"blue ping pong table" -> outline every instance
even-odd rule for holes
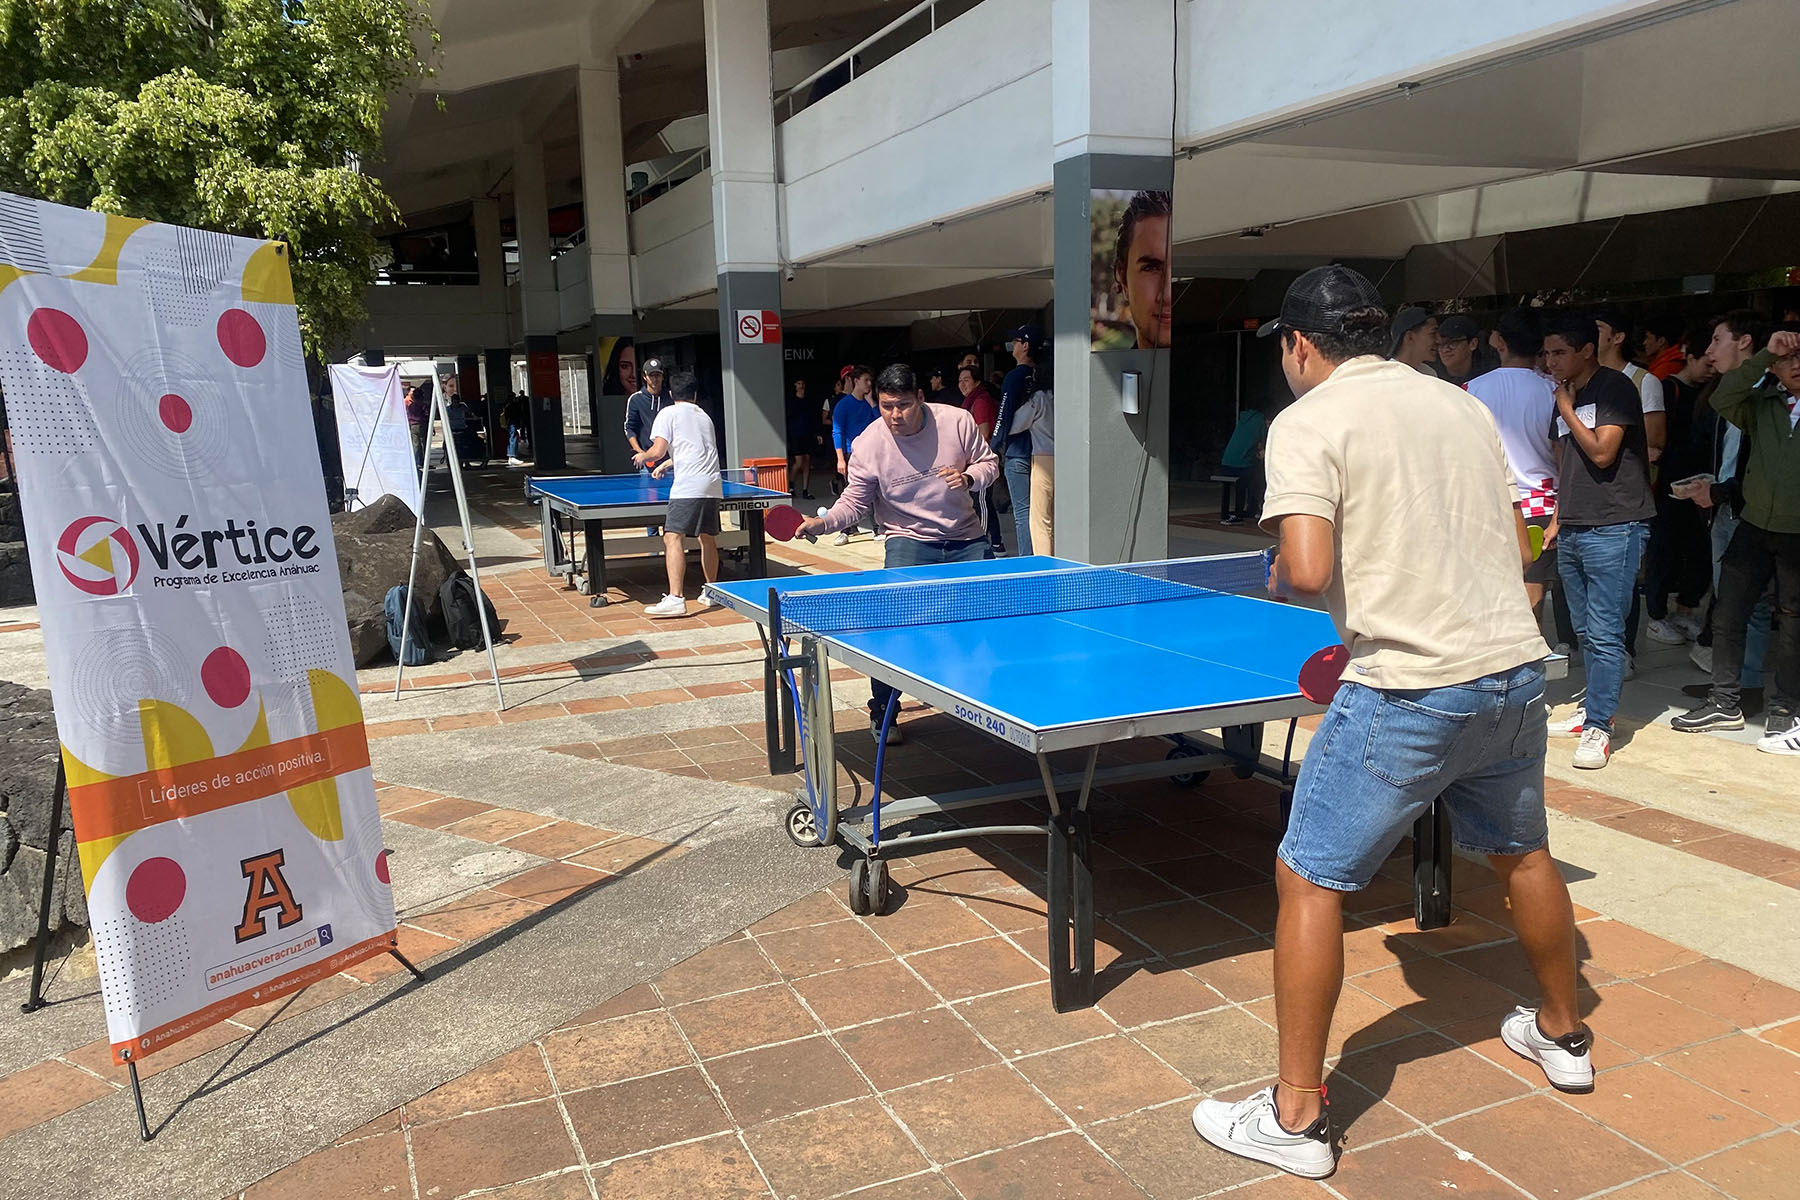
[[[578,591],[589,595],[593,608],[607,603],[605,573],[605,528],[656,525],[667,515],[671,478],[653,479],[636,473],[629,475],[592,475],[527,478],[526,497],[540,502],[545,568],[552,574],[573,574]],[[768,573],[762,512],[769,508],[791,502],[788,493],[755,485],[753,469],[724,471],[721,513],[736,512],[742,515],[742,530],[722,530],[718,543],[722,551],[736,550],[747,555],[747,570],[758,576]],[[584,547],[580,568],[563,549],[561,519],[581,523]],[[640,537],[614,540],[615,551],[662,554],[661,540]]]
[[[858,913],[882,911],[889,891],[884,853],[910,853],[930,843],[1006,834],[1047,835],[1052,1002],[1059,1010],[1091,1003],[1094,967],[1089,800],[1094,787],[1165,776],[1192,783],[1216,767],[1287,783],[1287,764],[1276,771],[1261,756],[1262,723],[1323,711],[1299,693],[1297,678],[1306,659],[1340,640],[1326,613],[1264,599],[1267,557],[1259,553],[1098,568],[1042,556],[710,585],[712,597],[766,629],[765,698],[771,773],[804,769],[805,786],[787,817],[788,835],[803,846],[842,841],[861,854],[851,865],[851,904]],[[894,721],[897,694],[882,717],[868,802],[839,810],[830,668],[835,662],[871,675],[1036,758],[1039,780],[894,801],[881,798],[885,729]],[[931,814],[1035,796],[1048,800],[1047,824],[967,827],[885,837],[883,827]],[[1164,760],[1097,767],[1103,744],[1159,736],[1174,743]],[[1057,751],[1086,751],[1081,771],[1057,775],[1049,758]]]

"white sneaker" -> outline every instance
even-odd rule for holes
[[[528,465],[525,461],[516,457],[509,457],[507,461],[507,466],[518,467],[522,467]]]
[[[1765,734],[1757,741],[1757,749],[1766,753],[1789,756],[1800,756],[1800,723],[1791,713],[1782,712],[1769,714],[1765,719]]]
[[[1702,672],[1710,678],[1713,667],[1713,647],[1696,644],[1690,650],[1689,659]]]
[[[703,611],[720,607],[720,602],[707,592],[703,590],[700,596],[696,602],[697,607]]]
[[[1537,1010],[1520,1006],[1503,1020],[1501,1034],[1504,1043],[1516,1053],[1540,1066],[1552,1086],[1561,1091],[1584,1094],[1594,1091],[1594,1071],[1589,1051],[1592,1043],[1592,1033],[1584,1027],[1560,1038],[1550,1039],[1540,1032],[1537,1023]]]
[[[1203,1100],[1193,1109],[1192,1121],[1195,1129],[1207,1142],[1230,1153],[1261,1162],[1305,1178],[1320,1179],[1332,1174],[1336,1166],[1328,1114],[1324,1113],[1305,1130],[1295,1134],[1281,1127],[1274,1099],[1275,1084],[1236,1104],[1210,1099]]]
[[[1606,766],[1610,756],[1610,736],[1607,731],[1593,727],[1583,729],[1580,741],[1573,755],[1572,766],[1579,769],[1598,770]]]
[[[664,618],[681,617],[686,615],[686,602],[681,596],[671,595],[666,595],[661,601],[645,608],[645,615],[652,618]]]
[[[849,544],[850,536],[848,531],[842,531],[837,534],[832,543],[833,546],[843,546]]]
[[[1691,635],[1686,632],[1672,619],[1658,619],[1647,622],[1644,631],[1646,636],[1652,641],[1665,645],[1679,645],[1684,644],[1691,639]]]
[[[1549,735],[1559,737],[1580,737],[1583,733],[1585,718],[1585,706],[1577,706],[1568,717],[1550,722],[1548,727]]]
[[[1670,615],[1670,622],[1685,635],[1686,639],[1690,641],[1696,639],[1705,628],[1704,613],[1696,611],[1689,611]]]

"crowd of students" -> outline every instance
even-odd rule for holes
[[[1523,517],[1540,531],[1543,549],[1526,574],[1534,606],[1550,591],[1560,648],[1581,654],[1587,671],[1584,703],[1550,732],[1579,739],[1573,765],[1594,770],[1607,764],[1622,683],[1634,673],[1641,615],[1643,638],[1666,646],[1693,643],[1691,658],[1711,679],[1687,690],[1705,701],[1671,723],[1685,733],[1745,728],[1745,694],[1760,691],[1772,627],[1777,630],[1775,675],[1767,688],[1759,750],[1800,756],[1800,438],[1794,397],[1800,393],[1800,323],[1773,329],[1769,318],[1752,310],[1732,310],[1691,331],[1668,319],[1652,318],[1639,326],[1615,308],[1578,312],[1511,311],[1485,332],[1466,314],[1435,315],[1413,306],[1399,310],[1390,324],[1389,358],[1462,387],[1488,407],[1499,429]]]

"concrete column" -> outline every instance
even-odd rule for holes
[[[472,221],[475,233],[480,289],[484,291],[503,291],[505,287],[505,265],[499,200],[483,196],[473,202]]]
[[[782,348],[778,332],[770,334],[770,317],[779,329],[781,280],[774,143],[768,0],[704,0],[704,14],[707,54],[708,114],[718,288],[721,362],[727,467],[753,457],[784,458],[786,450]]]
[[[501,412],[512,394],[511,371],[512,351],[508,349],[489,349],[483,352],[483,364],[486,383],[486,419],[491,435],[500,437],[502,441],[489,447],[495,457],[503,457],[505,448],[501,417]]]
[[[1090,310],[1092,269],[1092,192],[1096,189],[1169,192],[1173,185],[1174,17],[1167,0],[1053,0],[1054,280],[1055,391],[1057,406],[1056,554],[1098,564],[1160,558],[1168,553],[1168,508],[1170,353],[1167,347],[1091,352]],[[1123,413],[1123,380],[1127,371],[1139,374],[1138,414]]]
[[[551,258],[546,185],[542,145],[536,142],[523,142],[516,147],[514,165],[514,189],[515,217],[520,263],[519,277],[523,328],[526,335],[556,335],[560,324],[559,303]]]
[[[577,74],[585,221],[593,314],[629,317],[633,309],[628,214],[625,195],[617,57],[612,55],[582,64]]]

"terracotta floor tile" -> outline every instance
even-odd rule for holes
[[[935,1172],[926,1172],[854,1193],[854,1200],[961,1200],[960,1196],[942,1174]]]
[[[432,801],[443,799],[442,794],[412,787],[390,785],[377,791],[378,809],[385,816]]]
[[[638,837],[623,837],[577,855],[570,856],[567,861],[618,875],[645,869],[678,856],[686,852],[687,847]]]
[[[898,961],[883,961],[798,979],[790,985],[806,1002],[827,1028],[836,1029],[933,1007],[940,1003],[940,999]]]
[[[847,908],[837,900],[830,889],[821,889],[766,917],[749,927],[749,933],[758,936],[790,929],[805,927],[842,919],[849,915]]]
[[[570,715],[587,715],[628,709],[631,705],[624,696],[604,696],[574,699],[564,702],[564,707]]]
[[[815,1200],[914,1173],[929,1165],[891,1117],[872,1099],[806,1113],[759,1126],[745,1132],[745,1140],[779,1196],[797,1200]]]
[[[430,718],[430,725],[433,732],[443,732],[499,725],[499,715],[492,711],[483,711],[463,714],[455,714]]]
[[[1497,1021],[1518,1002],[1511,992],[1439,958],[1428,957],[1356,977],[1346,985],[1360,988],[1420,1023],[1433,1027],[1476,1017],[1491,1016]]]
[[[426,912],[406,917],[407,922],[432,933],[466,942],[480,938],[504,928],[540,910],[540,906],[488,889],[483,889]]]
[[[1419,1134],[1344,1153],[1329,1186],[1348,1200],[1440,1200],[1449,1195],[1461,1200],[1519,1200],[1519,1192],[1475,1162],[1460,1157],[1455,1150],[1428,1134]]]
[[[666,688],[649,690],[628,695],[627,699],[633,708],[645,708],[683,702],[692,698],[691,694],[683,688]]]
[[[1774,1126],[1767,1119],[1654,1063],[1640,1063],[1604,1073],[1594,1094],[1569,1098],[1576,1108],[1673,1163],[1682,1163],[1770,1131]]]
[[[1273,947],[1269,940],[1258,938],[1226,944],[1203,951],[1196,956],[1183,956],[1177,960],[1190,974],[1234,1002],[1245,1002],[1273,995]]]
[[[585,1154],[590,1162],[599,1162],[729,1130],[732,1125],[698,1068],[686,1068],[597,1088],[565,1093],[563,1103]]]
[[[945,999],[956,1000],[1036,982],[1047,978],[1046,969],[1003,939],[991,937],[983,940],[907,956],[907,963]]]
[[[1470,1152],[1530,1194],[1583,1196],[1658,1171],[1661,1161],[1628,1143],[1625,1139],[1547,1095],[1538,1094],[1439,1126],[1437,1131],[1451,1143]]]
[[[1173,903],[1120,914],[1113,920],[1116,925],[1158,954],[1168,957],[1242,939],[1254,932],[1244,924],[1202,901],[1184,900]]]
[[[1289,1175],[1281,1175],[1246,1186],[1228,1193],[1230,1200],[1331,1200],[1330,1194],[1325,1191],[1323,1184]]]
[[[1272,1173],[1268,1166],[1214,1149],[1196,1137],[1191,1121],[1192,1103],[1183,1100],[1091,1126],[1087,1133],[1141,1190],[1153,1197],[1195,1197]],[[1234,1191],[1226,1194],[1234,1198],[1240,1194]]]
[[[1759,1200],[1793,1195],[1796,1179],[1800,1177],[1800,1133],[1788,1130],[1767,1138],[1734,1148],[1690,1166],[1690,1171],[1738,1200]]]
[[[1539,989],[1522,948],[1514,939],[1498,943],[1464,950],[1456,950],[1446,955],[1447,961],[1482,978],[1505,988],[1529,1004],[1535,1004]],[[1590,989],[1615,982],[1616,976],[1592,963],[1584,963],[1578,967],[1578,986]]]
[[[440,829],[455,822],[487,812],[492,806],[459,797],[445,797],[393,813],[389,819],[425,828]]]
[[[341,1197],[345,1200],[385,1200],[411,1194],[404,1135],[396,1131],[329,1148],[305,1156],[262,1180],[244,1193],[249,1200],[315,1200],[323,1196]]]
[[[549,751],[574,757],[591,760],[597,760],[605,758],[593,742],[584,742],[545,747]]]
[[[661,1008],[660,1000],[649,983],[642,983],[634,986],[572,1019],[559,1028],[569,1029],[619,1016],[623,1016]]]
[[[1640,808],[1631,811],[1600,819],[1597,823],[1658,844],[1679,848],[1723,835],[1726,831],[1710,825],[1653,808]]]
[[[838,968],[859,965],[888,958],[891,951],[861,923],[853,919],[815,927],[783,931],[757,938],[758,942],[783,975],[791,979]]]
[[[553,904],[604,882],[608,877],[605,873],[568,862],[549,862],[493,885],[493,890],[541,905]]]
[[[1757,1028],[1800,1015],[1800,993],[1736,967],[1714,960],[1705,961],[1672,969],[1640,980],[1641,986],[1728,1021],[1741,1028]]]
[[[340,1145],[400,1129],[402,1123],[403,1109],[396,1108],[352,1130],[338,1138],[333,1144]]]
[[[584,1174],[579,1169],[536,1180],[512,1185],[493,1192],[482,1193],[481,1200],[586,1200],[590,1196]]]
[[[962,900],[966,908],[994,928],[1005,934],[1044,926],[1047,920],[1047,900],[1036,891],[1021,887],[1009,887],[966,897]]]
[[[1122,1027],[1131,1028],[1153,1021],[1165,1021],[1208,1011],[1225,1004],[1218,993],[1192,976],[1166,963],[1151,963],[1117,967],[1098,973],[1095,982],[1098,1007]]]
[[[1742,1034],[1661,1056],[1661,1064],[1785,1125],[1800,1121],[1800,1056],[1752,1037]]]
[[[549,859],[563,859],[618,837],[616,833],[575,822],[557,820],[537,829],[510,837],[503,842],[507,847]]]
[[[654,983],[665,1004],[676,1005],[776,982],[780,976],[764,956],[756,941],[741,936],[712,946],[667,969]]]
[[[1089,1144],[1073,1133],[997,1152],[950,1166],[946,1173],[966,1200],[1006,1200],[1054,1196],[1061,1200],[1142,1200],[1145,1194]]]
[[[1575,787],[1559,781],[1547,781],[1546,798],[1549,806],[1585,820],[1593,821],[1632,811],[1643,806],[1602,793]]]
[[[1345,988],[1340,996],[1327,1041],[1327,1059],[1342,1056],[1347,1045],[1353,1050],[1368,1049],[1383,1043],[1414,1035],[1424,1029],[1419,1023],[1355,988]],[[1245,1004],[1245,1009],[1271,1027],[1275,1026],[1275,1005],[1272,997]],[[1481,1019],[1481,1029],[1492,1029],[1497,1037],[1498,1023]]]
[[[764,1200],[772,1195],[751,1158],[736,1135],[723,1135],[620,1160],[592,1172],[599,1194],[610,1200]]]
[[[1587,945],[1584,960],[1591,960],[1615,976],[1633,978],[1700,961],[1704,956],[1618,921],[1584,921],[1578,928],[1578,938]]]
[[[882,1092],[995,1061],[997,1056],[980,1042],[976,1034],[947,1008],[939,1007],[841,1031],[836,1036],[840,1047]]]
[[[49,1120],[99,1098],[113,1095],[116,1088],[68,1064],[50,1060],[0,1078],[0,1138]],[[110,1046],[95,1042],[110,1061]],[[121,1067],[117,1073],[124,1079],[125,1071]]]
[[[420,1195],[460,1195],[473,1189],[498,1187],[578,1163],[576,1152],[555,1102],[546,1100],[453,1118],[411,1130],[411,1152]]]
[[[508,708],[498,714],[501,724],[513,724],[553,718],[558,718],[569,715],[561,703],[542,703]]]
[[[905,954],[992,937],[992,929],[974,913],[953,899],[921,894],[907,896],[899,906],[868,921],[868,927],[897,954]]]
[[[704,1059],[821,1032],[818,1023],[801,1005],[787,985],[781,983],[695,1002],[670,1010],[687,1035],[696,1052]]]
[[[828,1037],[818,1037],[767,1047],[708,1061],[706,1068],[740,1128],[865,1095],[870,1091],[838,1048]]]
[[[1237,1008],[1221,1008],[1189,1018],[1138,1030],[1132,1037],[1178,1071],[1192,1088],[1204,1094],[1215,1094],[1231,1086],[1261,1079],[1274,1073],[1276,1061],[1276,1031]]]
[[[1730,1023],[1648,990],[1636,983],[1624,982],[1595,990],[1598,1001],[1585,1018],[1598,1039],[1605,1039],[1636,1051],[1642,1055],[1659,1055],[1677,1047],[1718,1037],[1732,1031]]]
[[[430,731],[430,723],[424,719],[404,719],[392,721],[370,722],[365,725],[366,735],[370,740],[426,733]]]
[[[954,1009],[1007,1059],[1113,1034],[1117,1028],[1095,1008],[1080,1008],[1058,1014],[1051,1005],[1048,984],[1044,983],[954,1004]]]
[[[1796,1052],[1800,1054],[1800,1020],[1762,1031],[1758,1036],[1762,1039]]]
[[[936,1161],[949,1162],[1041,1137],[1068,1127],[1065,1121],[1018,1075],[1005,1066],[988,1066],[886,1094],[885,1101]]]
[[[1014,1065],[1072,1119],[1084,1125],[1185,1096],[1192,1090],[1190,1084],[1131,1039],[1118,1035],[1016,1060]]]
[[[443,827],[443,831],[489,843],[499,843],[517,835],[551,824],[554,819],[542,815],[502,808],[496,808],[469,818],[463,819]]]
[[[609,758],[618,756],[657,751],[669,751],[675,749],[673,741],[665,734],[655,733],[598,741],[597,746],[602,755]]]
[[[542,1042],[558,1087],[565,1090],[602,1085],[690,1064],[693,1060],[668,1013],[658,1010],[625,1016],[548,1035]]]
[[[1260,935],[1271,936],[1274,930],[1278,905],[1275,888],[1265,884],[1213,893],[1205,901]]]
[[[1721,1193],[1684,1172],[1672,1171],[1650,1178],[1616,1191],[1606,1193],[1605,1200],[1720,1200]]]
[[[527,1100],[546,1098],[551,1094],[550,1082],[537,1044],[527,1044],[438,1087],[406,1105],[404,1110],[409,1123],[420,1124]]]
[[[1353,1048],[1337,1065],[1336,1070],[1413,1118],[1427,1124],[1524,1094],[1530,1089],[1520,1078],[1435,1032],[1425,1032],[1361,1050]]]

